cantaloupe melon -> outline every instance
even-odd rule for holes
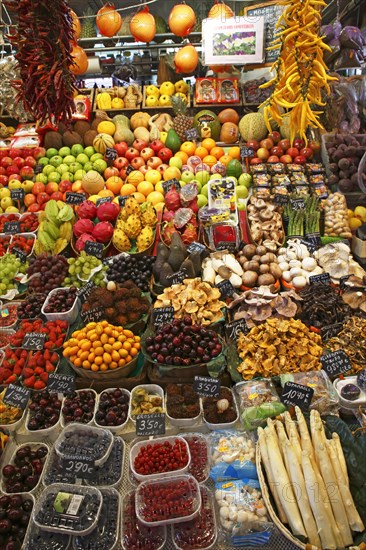
[[[251,140],[255,140],[260,141],[265,138],[268,132],[264,119],[263,115],[258,112],[254,113],[250,113],[243,116],[239,123],[239,128],[242,138],[246,141]]]
[[[95,149],[98,153],[105,154],[107,148],[113,148],[115,144],[113,137],[105,133],[99,133],[95,138],[93,142],[93,145]]]
[[[94,170],[89,170],[82,180],[82,187],[84,191],[91,195],[98,194],[104,187],[105,182],[102,176],[98,172]]]

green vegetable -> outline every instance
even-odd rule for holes
[[[260,426],[265,424],[264,420],[268,418],[277,416],[285,411],[286,407],[280,402],[268,402],[256,407],[250,407],[244,410],[242,414],[242,419],[245,429],[252,430]]]

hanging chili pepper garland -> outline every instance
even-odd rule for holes
[[[67,123],[71,121],[72,113],[74,109],[73,95],[76,79],[70,70],[73,60],[71,53],[72,47],[71,43],[74,39],[73,21],[70,9],[65,0],[6,0],[6,6],[17,16],[17,26],[14,34],[7,36],[17,51],[15,56],[20,70],[20,79],[13,82],[13,86],[17,91],[17,100],[23,102],[25,109],[38,121],[43,123],[51,119]]]

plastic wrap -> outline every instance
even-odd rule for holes
[[[235,392],[238,398],[240,416],[245,429],[252,430],[264,425],[267,418],[276,416],[285,411],[285,407],[281,402],[273,384],[270,379],[256,379],[254,380],[241,382],[235,386]]]
[[[210,461],[211,470],[210,471],[210,477],[216,482],[227,481],[246,478],[254,479],[258,479],[255,463],[255,443],[254,436],[243,431],[236,431],[227,430],[212,432],[209,437]]]
[[[310,406],[310,410],[317,410],[321,415],[336,414],[338,410],[338,396],[332,384],[325,371],[321,370],[304,373],[298,372],[299,373],[281,375],[280,378],[282,387],[289,381],[313,388],[314,392]]]
[[[17,62],[14,56],[8,56],[0,59],[0,70],[1,74],[0,87],[0,116],[4,111],[10,116],[20,121],[27,121],[30,117],[24,109],[22,103],[16,101],[16,91],[12,85],[12,81],[19,78],[17,67]]]

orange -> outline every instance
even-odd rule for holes
[[[102,364],[100,368],[101,371],[106,371],[108,370],[108,366],[103,364]]]
[[[216,164],[217,160],[215,156],[211,155],[208,155],[203,158],[203,163],[204,163],[211,167],[215,164]]]
[[[128,353],[129,352],[125,349],[120,349],[119,352],[118,351],[120,357],[123,358],[127,357]]]
[[[139,192],[136,192],[132,194],[132,198],[133,196],[137,201],[140,204],[142,204],[146,199],[145,195]]]
[[[217,160],[221,158],[225,153],[223,148],[219,146],[214,146],[210,151],[210,155],[214,155]]]
[[[97,365],[101,365],[103,362],[103,357],[101,356],[97,356],[94,361],[95,364]]]
[[[179,151],[173,156],[180,158],[182,160],[183,164],[186,164],[189,158],[187,153],[183,151]]]
[[[220,158],[220,162],[224,164],[226,167],[228,163],[232,160],[233,160],[231,156],[227,154],[226,154],[221,157]]]
[[[114,192],[109,189],[104,189],[100,191],[99,190],[98,197],[114,197]]]
[[[238,146],[234,146],[229,148],[228,154],[234,159],[240,160],[241,159],[240,154],[240,147]]]
[[[180,180],[181,174],[181,172],[177,167],[173,166],[169,166],[169,167],[165,169],[163,175],[163,179],[166,181],[175,178],[179,180]]]
[[[180,150],[188,155],[188,157],[194,155],[195,153],[196,145],[194,142],[188,141],[184,141],[186,142],[183,142],[180,148]]]
[[[127,176],[126,181],[126,183],[129,183],[137,187],[140,182],[144,180],[144,175],[138,170],[134,170]]]
[[[90,369],[91,367],[91,363],[88,361],[86,360],[82,362],[82,367],[85,369]]]
[[[101,335],[100,340],[103,345],[106,344],[107,344],[108,340],[108,335],[105,333]]]
[[[137,191],[136,190],[135,186],[131,184],[125,184],[121,187],[120,194],[122,196],[127,196],[132,194]]]
[[[104,353],[103,355],[103,359],[104,363],[108,364],[112,362],[112,358],[110,354],[108,353]]]
[[[216,141],[211,138],[206,138],[202,140],[201,146],[205,148],[210,152],[212,148],[216,146]]]
[[[104,351],[108,353],[109,354],[111,353],[113,349],[111,344],[105,344],[104,347]]]
[[[99,368],[97,364],[93,363],[91,367],[91,370],[94,371],[99,371]]]
[[[161,174],[158,170],[152,169],[145,173],[145,179],[145,180],[149,182],[155,185],[160,181],[162,180]],[[144,178],[143,176],[141,182],[142,180],[143,182]]]
[[[111,191],[114,195],[118,195],[123,184],[123,180],[119,177],[115,176],[109,177],[106,181],[105,185],[107,190]]]
[[[138,350],[134,347],[130,350],[130,353],[133,357],[137,355],[138,354]]]
[[[198,156],[202,159],[206,156],[208,155],[208,150],[204,147],[200,146],[195,149],[194,155]]]
[[[121,367],[123,367],[126,363],[125,359],[120,359],[118,362],[118,366]]]
[[[113,361],[109,364],[109,368],[112,369],[114,369],[118,367],[118,362],[114,361]]]
[[[152,203],[154,205],[158,203],[164,202],[164,196],[162,193],[155,191],[153,192],[151,192],[147,197],[147,201]]]
[[[95,353],[91,352],[93,353],[89,353],[88,357],[88,361],[91,363],[94,362],[96,355],[95,357]]]
[[[112,346],[113,350],[119,351],[122,347],[122,343],[118,341],[116,341]]]
[[[131,347],[131,343],[130,343],[126,341],[126,342],[123,343],[123,348],[128,351],[130,350],[132,346]]]
[[[103,347],[99,346],[101,347],[97,347],[95,350],[95,355],[98,356],[102,356],[104,352],[104,351]]]
[[[144,196],[144,201],[148,194],[154,191],[154,186],[151,182],[147,181],[142,181],[138,184],[137,189],[137,191]]]
[[[77,367],[81,367],[82,361],[80,358],[76,358],[73,362],[73,364]]]

